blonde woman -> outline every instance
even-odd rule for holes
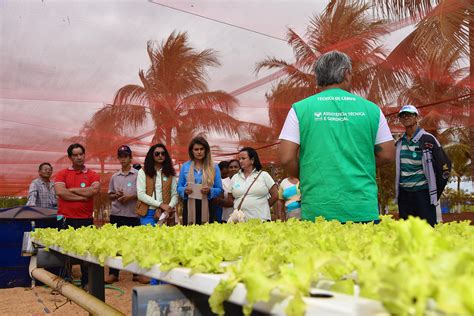
[[[201,136],[193,138],[188,148],[188,152],[190,160],[183,164],[180,173],[178,183],[178,194],[184,199],[183,220],[183,225],[202,224],[209,222],[209,200],[217,197],[223,193],[220,171],[217,165],[214,164],[211,156],[210,147],[207,141]]]

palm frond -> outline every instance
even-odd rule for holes
[[[127,126],[131,127],[133,130],[143,125],[146,121],[146,107],[142,105],[136,104],[123,104],[117,105],[113,104],[106,105],[94,114],[92,118],[92,121],[95,126],[99,126],[104,124],[107,122],[112,125],[115,130],[125,131]]]
[[[313,86],[315,85],[315,78],[313,74],[307,73],[301,70],[294,65],[288,63],[284,61],[274,58],[269,58],[257,64],[257,71],[264,67],[270,69],[275,68],[279,68],[284,71],[287,75],[287,79],[291,81],[296,85]]]
[[[175,111],[180,111],[192,109],[199,109],[204,111],[211,110],[218,110],[229,114],[233,113],[238,102],[236,98],[229,94],[223,91],[212,91],[208,92],[203,92],[197,93],[184,97],[179,103]]]
[[[275,86],[274,86],[270,92],[266,94],[267,102],[269,106],[269,114],[270,124],[276,133],[280,132],[289,110],[294,103],[312,95],[316,92],[316,88],[315,84],[311,87],[296,85],[288,80],[281,81]]]
[[[289,28],[287,34],[287,39],[289,44],[292,48],[297,61],[297,65],[306,69],[311,69],[314,64],[316,59],[320,52],[315,52],[305,41],[305,40],[298,35],[295,31]]]
[[[259,72],[262,68],[272,69],[276,68],[281,69],[292,66],[291,64],[283,60],[275,58],[276,57],[267,57],[267,58],[260,62],[256,62],[255,72]]]
[[[129,104],[136,104],[147,105],[147,100],[148,102],[147,95],[145,90],[142,86],[134,85],[125,85],[117,91],[112,104],[118,105]]]
[[[410,17],[410,16],[414,18],[423,15],[427,13],[432,9],[433,5],[439,1],[425,0],[372,0],[371,3],[374,8],[376,13],[380,13],[384,16],[388,18],[399,18]]]
[[[470,74],[467,74],[467,75],[457,82],[456,85],[457,87],[465,89],[470,89],[474,90],[474,88],[472,85],[471,87],[472,78]]]
[[[335,5],[327,7],[323,14],[318,16],[313,16],[308,27],[307,34],[310,46],[320,52],[326,52],[332,50],[338,50],[347,53],[354,59],[362,59],[369,50],[378,46],[379,38],[388,33],[388,28],[383,20],[372,20],[368,18],[366,14],[369,6],[362,2],[338,1]]]
[[[474,10],[474,5],[472,1],[466,0],[442,0],[434,10],[434,12],[423,19],[417,26],[416,36],[414,40],[414,44],[427,50],[432,51],[437,49],[439,41],[447,41],[454,47],[461,50],[465,57],[469,56],[469,44],[473,47],[473,36],[469,36],[469,19],[472,24],[472,13]],[[468,12],[472,12],[470,16]]]
[[[207,68],[219,66],[220,64],[216,56],[216,50],[208,49],[199,52],[195,50],[189,45],[187,33],[181,33],[173,32],[166,41],[159,44],[149,40],[147,47],[152,65],[146,73],[146,77],[153,85],[159,91],[177,95],[184,95],[207,90],[206,82],[208,79]]]
[[[424,62],[418,49],[413,45],[413,41],[416,34],[412,32],[396,47],[392,51],[383,62],[378,64],[376,73],[371,83],[367,98],[377,104],[389,104],[395,99],[397,99],[400,92],[408,87],[412,78],[421,72]]]
[[[251,122],[241,122],[239,128],[239,137],[240,141],[245,141],[245,140],[254,142],[252,146],[256,146],[256,144],[266,144],[274,142],[278,136],[275,129],[271,127]]]
[[[239,129],[239,125],[242,123],[239,120],[223,112],[215,110],[207,110],[206,115],[202,115],[203,110],[197,109],[189,109],[186,114],[179,117],[179,124],[182,125],[192,126],[196,128],[196,130],[208,132],[213,132],[222,134],[233,137],[238,135]]]

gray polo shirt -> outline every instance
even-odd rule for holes
[[[136,187],[138,171],[132,167],[126,175],[121,170],[117,172],[112,176],[110,180],[108,193],[114,193],[123,192],[124,195],[136,195],[137,193]],[[116,200],[111,202],[111,206],[112,204],[111,215],[129,217],[138,217],[135,213],[136,200],[130,201],[124,204]]]

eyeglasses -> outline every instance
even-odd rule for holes
[[[163,151],[155,151],[154,154],[155,157],[161,156],[165,157],[165,152]]]
[[[401,112],[403,113],[399,114],[399,118],[409,118],[417,116],[415,115],[417,114],[406,112]]]

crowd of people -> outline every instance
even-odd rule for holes
[[[383,113],[377,105],[350,92],[352,73],[351,60],[346,54],[334,51],[322,55],[315,65],[316,79],[321,92],[294,104],[290,110],[280,135],[279,159],[288,177],[277,184],[269,173],[263,170],[257,151],[250,147],[241,148],[236,159],[214,163],[209,143],[201,135],[192,139],[188,148],[189,160],[182,165],[178,176],[173,166],[173,159],[164,144],[155,144],[148,149],[142,169],[136,170],[132,165],[133,155],[130,147],[124,144],[117,149],[117,158],[122,168],[111,177],[108,192],[111,202],[110,222],[118,226],[157,225],[190,225],[217,222],[231,222],[254,219],[265,221],[294,218],[313,221],[318,217],[343,222],[377,222],[379,218],[376,177],[376,166],[396,160],[396,188],[400,217],[417,216],[425,219],[433,226],[437,221],[435,206],[449,178],[451,163],[436,138],[418,126],[419,112],[413,105],[402,106],[398,117],[407,132],[395,143]],[[30,186],[28,204],[44,207],[58,207],[58,228],[89,226],[93,224],[93,198],[100,190],[100,175],[84,166],[86,151],[81,144],[71,144],[67,150],[72,166],[57,173],[54,183],[50,180],[53,168],[48,162],[39,166],[39,178],[34,180]],[[118,271],[111,269],[106,281],[110,283],[118,280]],[[177,211],[182,200],[182,212]]]

